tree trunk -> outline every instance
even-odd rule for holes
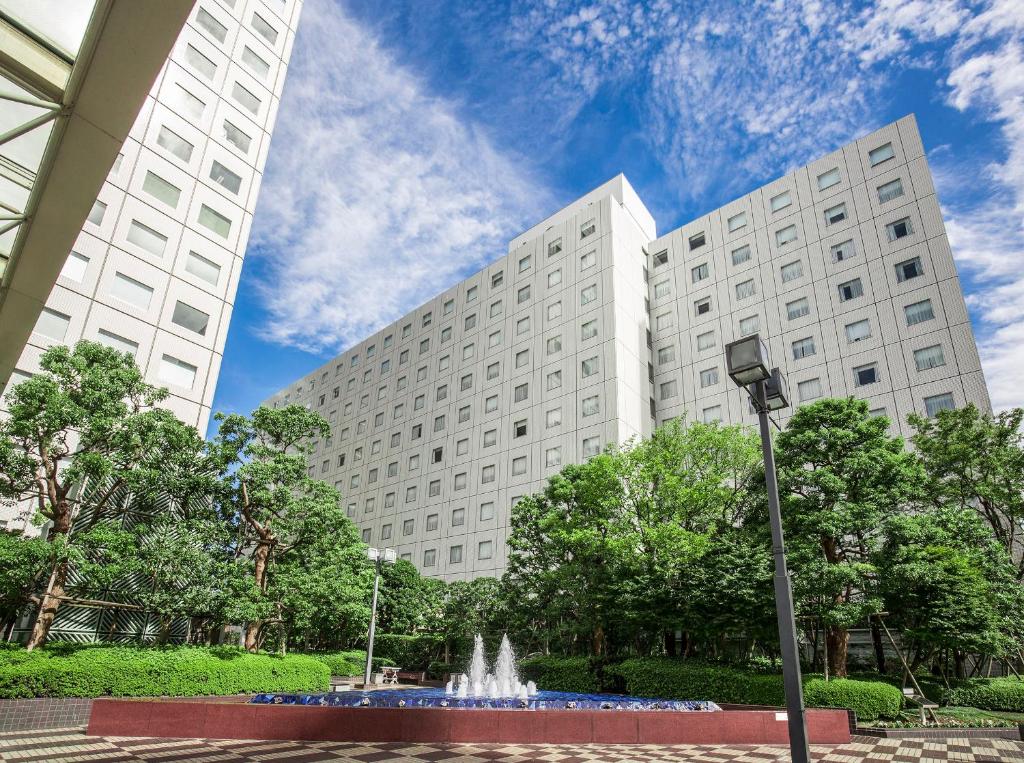
[[[877,671],[882,675],[886,674],[886,667],[884,645],[883,643],[881,629],[877,621],[872,620],[871,625],[871,632]]]
[[[254,579],[259,592],[266,592],[266,575],[270,546],[264,542],[259,542],[254,553]],[[255,620],[246,624],[244,645],[246,650],[250,652],[258,652],[259,645],[258,641],[262,622]]]
[[[667,656],[671,657],[675,657],[677,652],[676,647],[676,639],[674,630],[666,630],[663,632],[664,638],[664,645]]]
[[[958,649],[954,649],[954,657],[955,675],[957,679],[965,679],[967,676],[967,657],[966,653]]]
[[[849,640],[849,632],[844,628],[829,625],[826,630],[826,643],[828,651],[828,663],[830,675],[835,678],[845,678],[847,674],[847,656]]]
[[[69,571],[67,562],[60,562],[53,572],[48,587],[42,598],[36,620],[29,640],[26,647],[28,652],[44,645],[54,621],[61,602],[61,597],[65,596],[65,588]]]
[[[599,656],[602,654],[604,646],[604,639],[605,637],[602,625],[597,625],[594,630],[592,636],[592,654],[595,656]]]

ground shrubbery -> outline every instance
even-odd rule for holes
[[[379,655],[382,659],[384,664],[398,667],[404,670],[419,671],[427,670],[430,664],[443,648],[443,640],[440,636],[432,634],[401,635],[387,634],[381,634],[376,636],[375,643],[375,655]]]
[[[942,698],[943,704],[974,707],[985,710],[1024,712],[1024,680],[1012,677],[989,679],[971,679],[945,692]]]
[[[601,690],[599,679],[591,669],[589,658],[583,657],[569,657],[540,656],[522,660],[519,666],[520,678],[525,681],[532,680],[537,683],[538,687],[545,690],[587,693],[594,693]]]
[[[884,682],[843,679],[834,679],[826,682],[823,678],[811,678],[804,681],[804,696],[805,704],[810,707],[832,707],[854,710],[859,722],[874,721],[880,719],[894,719],[899,717],[904,701],[902,693],[898,688]]]
[[[48,648],[31,652],[7,650],[0,652],[0,698],[130,696],[188,696],[267,692],[326,691],[329,685],[331,671],[325,663],[306,655],[251,654],[236,648],[173,647],[161,649],[120,646],[54,644]]]
[[[327,653],[311,652],[305,654],[327,665],[332,676],[360,676],[364,673],[366,657],[365,651],[357,650]],[[375,655],[372,660],[373,668],[377,669],[385,662],[384,658]]]

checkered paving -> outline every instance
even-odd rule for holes
[[[0,761],[118,763],[190,761],[194,763],[264,763],[275,760],[290,763],[315,763],[321,761],[348,763],[666,763],[768,763],[788,760],[788,750],[777,746],[533,745],[433,744],[429,745],[225,740],[160,739],[114,737],[109,738],[87,737],[81,727],[60,730],[8,732],[0,734]],[[925,761],[1024,761],[1024,742],[1001,739],[975,739],[953,738],[941,741],[878,739],[858,737],[849,745],[813,747],[812,754],[816,763],[879,763]]]

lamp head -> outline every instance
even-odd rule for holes
[[[371,561],[376,561],[380,558],[381,554],[379,549],[372,547],[368,547],[366,551],[367,558]]]
[[[774,368],[765,383],[765,389],[766,405],[769,410],[778,410],[789,406],[788,395],[788,386],[785,377],[778,368]]]
[[[392,548],[384,549],[384,560],[388,563],[392,564],[396,563],[397,559],[397,551]]]
[[[745,387],[751,384],[768,379],[770,374],[767,364],[767,349],[757,333],[730,343],[725,347],[727,370],[728,374],[738,386]]]

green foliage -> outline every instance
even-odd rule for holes
[[[5,624],[17,619],[28,605],[30,596],[39,586],[48,570],[50,555],[49,543],[39,538],[25,538],[13,533],[0,530],[0,621]]]
[[[357,649],[343,652],[329,653],[310,652],[305,654],[327,665],[332,676],[362,676],[365,669],[366,653]],[[375,670],[384,664],[384,660],[375,655],[371,662]]]
[[[443,638],[435,634],[418,634],[412,635],[390,634],[378,634],[375,638],[374,652],[375,658],[379,656],[384,664],[406,670],[426,671],[431,663],[436,659],[443,647]]]
[[[534,681],[540,689],[551,691],[594,693],[601,689],[599,680],[592,671],[589,657],[568,657],[538,656],[521,661],[519,665],[520,679]]]
[[[942,698],[944,704],[960,706],[969,706],[985,710],[998,710],[1024,713],[1024,680],[1014,677],[990,679],[971,679],[945,692]]]
[[[91,645],[85,646],[57,644],[41,651],[0,651],[0,698],[131,696],[189,696],[268,692],[325,691],[329,686],[330,671],[324,663],[305,655],[280,656],[264,654],[250,654],[234,648],[209,648],[186,647],[152,649]]]
[[[805,704],[810,707],[831,707],[849,709],[854,711],[859,722],[868,722],[880,719],[894,719],[899,717],[904,701],[903,693],[897,688],[885,682],[842,679],[824,680],[820,678],[811,678],[803,682]]]

